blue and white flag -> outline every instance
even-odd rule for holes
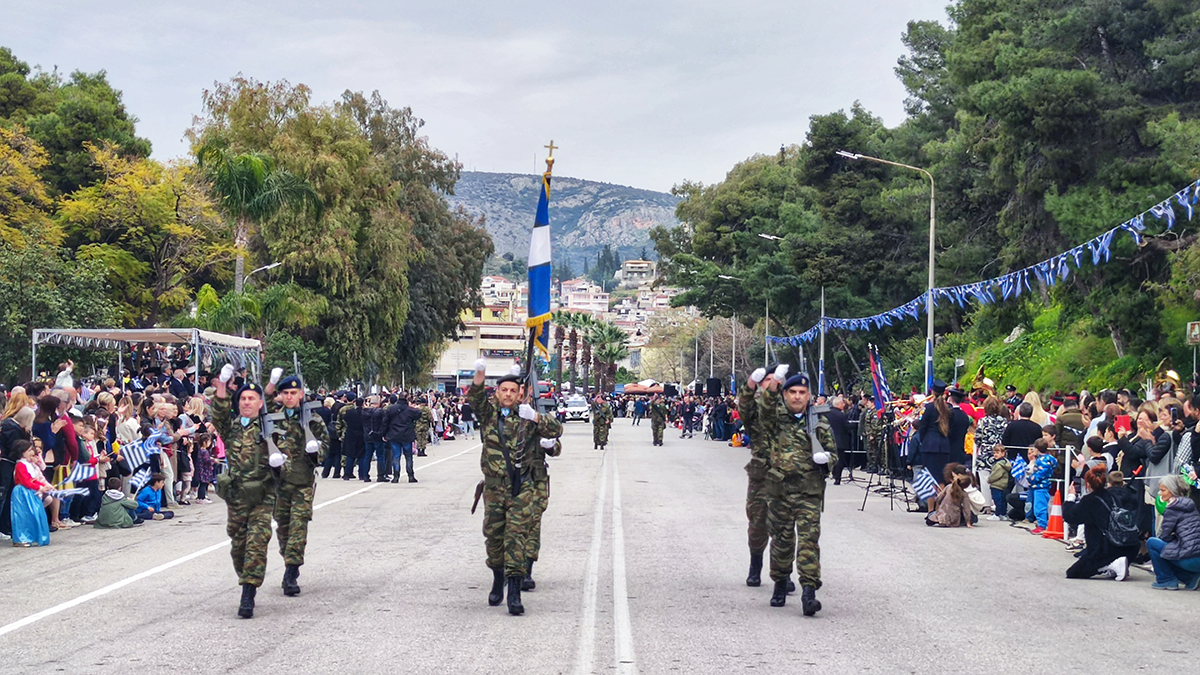
[[[141,466],[149,464],[149,454],[145,447],[145,443],[141,441],[138,441],[121,446],[119,453],[126,462],[130,471],[137,471]]]
[[[547,158],[547,168],[542,177],[542,186],[531,236],[528,263],[528,280],[529,284],[527,328],[534,332],[535,343],[543,357],[549,358],[550,300],[551,270],[552,269],[551,242],[548,213],[548,200],[550,192],[551,171],[553,166],[552,147],[551,156]]]
[[[135,472],[130,479],[130,484],[131,490],[135,493],[141,490],[149,481],[152,475],[149,465],[147,465]]]
[[[64,483],[77,483],[90,480],[94,480],[98,478],[98,468],[82,462],[77,462],[73,467],[71,471],[64,481]]]
[[[925,501],[935,498],[937,494],[936,486],[937,482],[927,468],[922,467],[914,476],[913,481],[913,487],[914,493],[920,501]]]
[[[1027,463],[1024,457],[1018,453],[1017,457],[1011,462],[1011,472],[1014,482],[1021,483],[1024,479],[1027,467]]]

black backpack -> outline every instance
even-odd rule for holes
[[[1141,540],[1141,534],[1136,524],[1135,512],[1114,504],[1110,504],[1103,499],[1099,499],[1109,511],[1109,519],[1108,526],[1105,532],[1105,537],[1109,544],[1115,547],[1131,547],[1139,544]]]

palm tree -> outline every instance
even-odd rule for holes
[[[209,142],[196,149],[197,164],[211,183],[222,207],[235,223],[235,244],[239,250],[235,264],[235,293],[242,293],[245,268],[244,253],[249,244],[252,227],[260,224],[286,207],[298,208],[313,207],[319,219],[323,206],[319,195],[307,181],[277,166],[274,159],[261,153],[233,154],[223,143]]]
[[[570,328],[568,340],[568,350],[569,378],[573,391],[576,379],[576,366],[579,353],[579,336],[576,315],[572,313],[569,313],[565,316],[570,318],[564,324]]]
[[[587,389],[592,361],[592,350],[595,343],[592,337],[593,330],[599,323],[592,315],[580,313],[575,315],[575,327],[578,331],[583,344],[580,357],[580,363],[583,369],[582,383],[585,393]]]
[[[624,330],[611,323],[601,322],[593,328],[591,338],[596,347],[593,352],[596,361],[597,383],[597,388],[602,390],[605,386],[603,380],[607,378],[611,385],[615,379],[616,363],[628,356],[628,350],[626,345],[628,337]]]
[[[562,378],[563,372],[563,350],[566,333],[564,326],[568,313],[561,310],[554,313],[551,319],[555,327],[555,332],[554,336],[557,361],[556,377],[555,381],[557,390],[561,391]]]

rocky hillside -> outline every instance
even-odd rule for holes
[[[592,262],[604,244],[611,244],[626,259],[637,257],[643,248],[653,257],[653,248],[648,235],[650,228],[660,224],[672,226],[677,223],[674,212],[678,199],[670,194],[566,177],[555,177],[552,182],[550,217],[556,263],[568,257],[576,273],[582,272],[585,257]],[[494,240],[497,254],[509,252],[522,258],[528,254],[528,243],[540,188],[540,176],[481,172],[463,172],[450,203],[454,206],[461,205],[470,213],[486,216],[486,225]]]

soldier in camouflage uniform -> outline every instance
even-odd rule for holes
[[[613,418],[612,408],[605,402],[601,396],[597,395],[594,401],[591,413],[592,417],[594,448],[602,450],[606,447]]]
[[[650,405],[649,412],[653,437],[653,445],[658,446],[663,446],[663,434],[669,412],[667,405],[662,400],[662,396],[656,394],[652,399]]]
[[[766,489],[767,472],[770,466],[766,442],[760,442],[761,433],[758,423],[758,400],[764,387],[777,380],[786,377],[788,367],[785,363],[769,375],[764,367],[754,371],[745,385],[738,393],[738,407],[743,425],[751,440],[751,459],[745,467],[748,477],[746,512],[748,520],[748,541],[750,553],[750,567],[746,582],[747,586],[760,587],[764,552],[768,544],[769,535],[767,522],[768,504]],[[789,573],[789,592],[795,588],[791,584]]]
[[[499,378],[495,396],[489,400],[484,385],[486,361],[481,359],[475,363],[476,373],[468,392],[468,398],[477,417],[483,441],[481,465],[484,476],[484,524],[488,567],[493,570],[493,586],[488,597],[489,605],[496,606],[503,600],[506,580],[509,614],[518,615],[524,612],[520,596],[522,583],[528,572],[526,557],[529,536],[535,512],[535,482],[531,477],[535,452],[530,449],[542,438],[556,438],[561,434],[562,426],[553,415],[540,415],[531,405],[520,403],[521,391],[519,374]]]
[[[532,569],[540,551],[541,519],[548,506],[549,496],[549,486],[548,463],[544,460],[547,456],[556,457],[561,455],[561,441],[557,438],[540,438],[539,443],[530,447],[533,452],[530,476],[534,491],[532,520],[526,547],[526,561],[527,571],[521,587],[522,591],[535,590],[536,584],[532,577]]]
[[[862,410],[860,418],[863,444],[867,452],[867,472],[887,473],[887,463],[885,453],[886,446],[884,437],[883,422],[877,411],[871,394],[864,394]]]
[[[271,535],[271,523],[276,497],[276,477],[268,463],[268,452],[262,432],[263,391],[258,385],[249,382],[238,389],[231,402],[227,388],[235,367],[226,363],[216,383],[216,396],[212,405],[214,426],[225,444],[228,469],[218,480],[218,493],[226,501],[228,512],[227,533],[231,540],[231,555],[242,593],[238,614],[241,618],[252,618],[256,591],[265,577],[267,550]],[[237,409],[237,418],[233,414],[232,407]]]
[[[820,518],[829,466],[836,462],[836,447],[829,424],[810,409],[809,378],[802,373],[789,378],[781,387],[777,380],[766,385],[758,409],[758,426],[761,436],[754,444],[764,443],[770,467],[766,473],[766,488],[768,496],[768,528],[771,539],[770,573],[775,586],[770,605],[780,607],[786,604],[787,586],[794,562],[802,585],[802,607],[804,615],[811,616],[822,608],[814,593],[821,586],[819,552]]]
[[[275,441],[278,448],[287,458],[281,469],[281,478],[275,510],[276,530],[285,567],[282,585],[285,595],[294,596],[301,593],[297,581],[307,542],[308,523],[312,518],[315,493],[315,470],[323,462],[329,446],[328,434],[321,417],[313,415],[308,425],[314,439],[309,440],[303,426],[303,410],[304,391],[301,379],[291,375],[278,384],[279,398],[283,405],[283,419],[275,425]]]
[[[416,424],[415,437],[415,441],[417,449],[417,456],[427,456],[426,451],[430,438],[430,431],[432,424],[432,415],[426,398],[422,397],[418,408],[420,416]]]

